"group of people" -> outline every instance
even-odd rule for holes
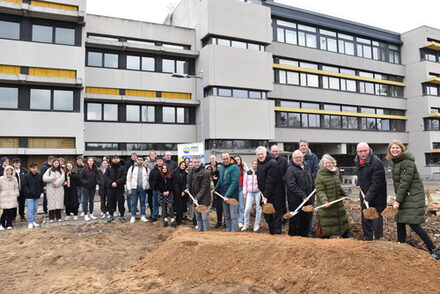
[[[98,165],[94,158],[77,158],[76,164],[50,156],[39,173],[37,163],[31,163],[28,172],[20,166],[20,159],[14,159],[11,167],[7,158],[1,158],[0,179],[0,206],[3,210],[0,229],[11,229],[18,209],[21,220],[24,220],[25,201],[28,209],[28,228],[39,226],[35,219],[40,195],[44,193],[43,209],[49,218],[49,222],[62,221],[62,210],[66,213],[65,219],[78,219],[79,204],[82,204],[82,215],[86,221],[94,218],[94,197],[98,185],[101,202],[101,218],[112,223],[117,208],[119,212],[119,220],[124,223],[125,199],[131,216],[130,222],[134,224],[139,206],[141,222],[158,221],[160,209],[164,227],[180,225],[184,219],[192,219],[199,232],[210,231],[209,211],[194,209],[198,206],[212,207],[217,213],[217,228],[224,226],[228,232],[245,231],[249,229],[251,208],[255,205],[255,219],[252,231],[259,231],[263,203],[270,203],[276,212],[263,214],[271,234],[282,234],[283,214],[293,211],[301,205],[316,205],[316,235],[324,239],[336,235],[346,239],[349,235],[350,227],[343,201],[334,202],[348,195],[341,186],[336,160],[330,154],[324,154],[320,160],[310,149],[307,140],[301,140],[289,160],[281,155],[277,145],[272,146],[269,151],[263,146],[256,148],[256,158],[249,169],[239,156],[232,156],[226,152],[221,154],[221,164],[213,154],[205,165],[199,156],[185,159],[178,164],[172,160],[170,151],[161,159],[153,150],[146,159],[133,153],[128,161],[122,166],[119,156],[104,157]],[[435,259],[440,259],[440,252],[421,225],[425,222],[425,201],[423,184],[412,156],[400,141],[394,140],[388,145],[387,159],[391,162],[396,199],[393,205],[398,211],[396,217],[398,242],[406,243],[406,224],[419,236]],[[383,218],[380,214],[387,206],[387,187],[384,164],[374,153],[367,143],[362,142],[357,145],[355,162],[362,209],[373,206],[380,216],[375,219],[368,219],[362,214],[361,218],[364,240],[383,239]],[[314,211],[300,210],[289,221],[288,235],[307,237],[311,236]],[[235,198],[239,205],[231,204],[228,198]],[[150,210],[150,218],[146,216],[147,206]]]

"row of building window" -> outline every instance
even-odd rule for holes
[[[334,52],[382,61],[393,63],[400,64],[400,50],[399,46],[341,33],[286,21],[275,19],[273,21],[273,29],[274,40],[279,42],[319,49]]]
[[[421,60],[436,62],[440,62],[440,51],[430,50],[432,49],[426,48],[421,48],[420,51],[421,56]]]
[[[86,121],[93,121],[124,122],[151,123],[160,123],[183,124],[195,124],[195,113],[194,108],[186,107],[165,106],[153,105],[142,105],[120,104],[104,103],[86,102]]]
[[[134,39],[123,37],[108,36],[102,35],[92,34],[88,34],[88,38],[91,39],[108,41],[123,42],[127,42],[127,43],[152,46],[161,46],[166,48],[177,49],[190,50],[192,46],[188,45],[184,45],[168,43],[165,43],[157,41],[147,40],[138,39]]]
[[[89,151],[145,151],[154,150],[169,151],[173,151],[177,150],[177,144],[173,143],[98,143],[86,142],[86,146],[85,149]]]
[[[20,18],[13,16],[0,15],[0,38],[16,40],[30,41],[65,45],[80,46],[81,44],[81,28],[72,23],[56,21],[28,18]]]
[[[223,46],[230,47],[239,48],[257,51],[265,51],[265,46],[260,44],[247,41],[244,41],[227,38],[223,37],[219,37],[209,36],[203,40],[203,46],[210,44],[218,45]]]
[[[275,83],[311,87],[343,91],[354,92],[366,94],[395,97],[404,97],[404,92],[403,87],[399,86],[377,83],[360,81],[342,78],[306,73],[275,69]]]
[[[60,88],[55,88],[20,86],[0,86],[0,109],[14,109],[29,110],[60,111],[79,111],[79,91],[75,90]]]
[[[262,146],[268,146],[268,141],[262,140],[242,140],[220,139],[222,140],[216,139],[218,140],[206,140],[205,143],[205,149],[208,150],[212,149],[217,150],[245,150],[254,152],[257,147]]]
[[[50,149],[71,149],[75,148],[76,144],[75,138],[68,138],[59,137],[55,138],[43,137],[0,137],[0,148],[27,148]]]
[[[440,96],[440,85],[433,84],[429,83],[423,83],[422,86],[423,95]]]
[[[259,99],[266,99],[266,92],[262,91],[243,89],[232,88],[214,87],[210,87],[205,89],[205,97],[210,96],[214,96],[231,97],[238,98]]]
[[[301,128],[314,128],[337,129],[349,129],[378,131],[382,131],[405,132],[405,120],[400,120],[377,118],[369,118],[334,115],[312,114],[288,112],[276,112],[276,127]]]
[[[86,65],[93,67],[101,67],[119,69],[124,69],[167,73],[190,74],[194,74],[193,66],[189,66],[194,64],[188,60],[179,60],[171,57],[153,56],[152,55],[144,56],[137,54],[122,52],[103,51],[89,50],[87,53]]]

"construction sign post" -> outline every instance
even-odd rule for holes
[[[197,155],[200,156],[202,164],[204,161],[205,163],[204,152],[204,148],[203,143],[190,143],[186,144],[179,144],[177,145],[178,149],[178,164],[186,158],[190,158],[192,162],[192,158]]]

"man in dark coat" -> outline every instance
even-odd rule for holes
[[[286,173],[288,166],[288,162],[287,158],[280,156],[280,150],[278,146],[276,145],[272,145],[270,151],[277,163],[280,170],[280,173],[283,180],[284,182],[284,176]],[[287,212],[287,203],[285,198],[284,200],[284,204],[282,208],[282,212],[283,214]],[[283,189],[285,190],[285,185],[283,185]]]
[[[193,158],[194,168],[191,169],[187,176],[187,192],[189,191],[193,196],[197,202],[196,205],[203,205],[209,207],[211,203],[210,185],[211,181],[211,177],[210,172],[205,169],[203,165],[199,156],[194,156]],[[195,215],[196,215],[198,231],[201,232],[209,231],[210,228],[209,223],[209,212],[201,213],[195,210]]]
[[[165,154],[164,164],[167,165],[168,169],[172,172],[178,167],[176,162],[171,159],[172,155],[171,156],[171,152],[167,151]]]
[[[292,160],[293,164],[289,166],[284,177],[287,189],[287,197],[290,211],[294,211],[313,190],[314,185],[312,179],[310,167],[304,163],[304,154],[299,150],[295,150],[292,155]],[[288,235],[293,236],[298,236],[307,237],[310,235],[313,212],[305,212],[301,210],[294,217],[290,218]],[[313,205],[313,195],[310,200],[305,205]]]
[[[266,147],[261,146],[256,149],[256,154],[258,162],[257,167],[257,175],[258,187],[262,194],[262,196],[266,198],[268,203],[272,203],[275,209],[275,214],[264,214],[265,219],[269,226],[269,230],[270,234],[281,234],[282,228],[282,208],[285,202],[285,194],[284,185],[278,164],[271,154],[268,154]]]
[[[380,159],[374,154],[367,143],[362,142],[357,145],[357,155],[355,159],[355,164],[357,168],[358,187],[365,193],[365,199],[363,199],[361,194],[361,208],[365,210],[366,206],[365,203],[368,203],[370,207],[374,207],[379,212],[379,218],[372,220],[366,219],[361,213],[364,240],[373,240],[373,233],[376,240],[383,237],[383,218],[380,214],[386,208],[387,202],[387,188],[384,165]]]
[[[303,153],[304,157],[304,163],[310,167],[312,173],[312,177],[313,181],[315,181],[319,167],[319,160],[316,154],[315,154],[310,150],[308,141],[303,139],[299,141],[299,150]]]
[[[120,163],[120,157],[116,155],[111,158],[111,164],[106,175],[106,182],[108,189],[108,206],[110,216],[107,222],[112,222],[114,219],[113,215],[116,208],[116,202],[117,202],[120,215],[119,219],[121,222],[125,222],[124,215],[125,211],[124,202],[124,186],[126,182],[126,171],[124,167]]]

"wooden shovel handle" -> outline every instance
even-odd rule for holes
[[[190,192],[189,191],[187,192],[190,197],[194,203],[198,206],[198,202]]]
[[[363,191],[361,191],[363,190],[359,188],[360,191],[363,198],[364,203],[367,209],[369,209],[369,205],[367,201],[365,199],[365,195]]]
[[[295,210],[296,211],[290,212],[292,215],[292,216],[296,215],[298,212],[311,197],[316,191],[316,189],[314,189],[303,201]]]
[[[225,201],[226,199],[226,197],[225,197],[216,191],[214,189],[214,193],[220,197]]]
[[[346,199],[346,196],[343,197],[338,199],[330,202],[328,203],[327,204],[330,205],[334,204],[338,202],[342,201]],[[317,210],[325,207],[327,205],[325,204],[324,204],[322,205],[321,205],[317,207],[315,207],[315,210]]]

